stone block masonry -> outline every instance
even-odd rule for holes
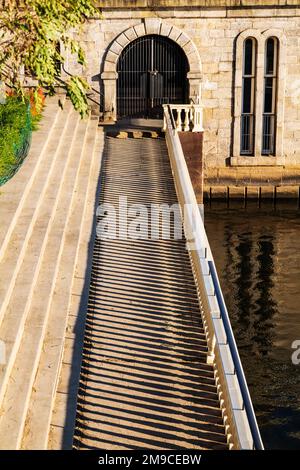
[[[204,179],[204,201],[209,202],[220,200],[242,200],[246,201],[251,200],[271,200],[275,202],[282,200],[294,200],[300,202],[300,167],[288,167],[279,166],[275,167],[252,167],[218,168],[214,169],[210,168],[205,170]]]
[[[289,166],[300,167],[300,49],[299,45],[300,29],[300,1],[261,1],[243,0],[235,1],[175,0],[153,1],[147,0],[123,1],[98,1],[102,11],[102,19],[89,19],[81,35],[82,44],[86,52],[87,60],[86,77],[96,91],[94,98],[96,110],[114,118],[116,114],[116,66],[121,50],[134,39],[150,32],[168,36],[181,44],[189,58],[191,67],[197,67],[198,59],[201,66],[200,74],[189,81],[195,97],[198,92],[204,105],[204,135],[203,148],[204,164],[206,168],[225,168],[229,165],[234,166]],[[241,78],[237,68],[242,59],[241,54],[237,57],[237,43],[239,36],[246,33],[258,38],[261,43],[257,61],[263,71],[264,52],[263,45],[266,37],[278,35],[280,42],[279,50],[280,100],[277,107],[278,117],[278,144],[275,156],[240,157],[238,145],[240,128],[236,124],[241,108]],[[260,83],[257,92],[259,118],[260,122],[263,105],[263,83]],[[257,147],[261,145],[261,126],[257,126]],[[72,72],[72,63],[68,69]]]

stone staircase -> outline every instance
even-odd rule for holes
[[[76,266],[81,255],[79,248],[83,234],[89,240],[92,225],[83,226],[85,211],[94,211],[92,201],[95,197],[99,172],[103,135],[96,120],[90,119],[82,120],[67,100],[62,111],[57,107],[57,98],[51,98],[48,103],[40,128],[34,135],[30,154],[16,176],[0,190],[0,339],[5,345],[6,363],[0,366],[0,449],[46,449],[55,392],[60,370],[72,287]],[[87,250],[87,246],[81,246],[82,250]]]

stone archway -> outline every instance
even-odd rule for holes
[[[129,28],[123,32],[113,41],[106,54],[101,75],[104,89],[104,108],[103,117],[105,121],[110,120],[116,120],[116,101],[117,65],[119,57],[125,47],[134,40],[140,37],[151,34],[155,34],[167,37],[177,43],[183,50],[187,58],[189,66],[189,71],[187,76],[189,83],[190,99],[196,102],[201,98],[202,67],[200,57],[196,47],[192,40],[182,31],[174,26],[172,26],[157,18],[146,18],[139,24]]]

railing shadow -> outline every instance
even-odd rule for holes
[[[193,276],[184,240],[173,241],[146,241],[131,244],[121,240],[104,242],[93,237],[90,242],[88,267],[93,264],[93,269],[87,268],[84,292],[81,302],[79,315],[75,330],[76,338],[76,349],[73,354],[71,382],[79,381],[74,447],[82,449],[116,448],[143,449],[147,448],[166,449],[191,448],[228,449],[212,367],[206,363],[207,347]],[[115,152],[113,161],[109,163],[111,169],[118,168],[106,181],[104,191],[100,194],[110,155],[112,138],[106,139],[102,167],[97,196],[97,200],[102,201],[116,188],[117,194],[125,190],[134,197],[140,198],[134,194],[136,182],[127,181],[129,173],[135,170],[145,158],[141,153],[142,141],[135,142],[135,148],[130,148],[130,160],[119,169],[118,161],[123,157]],[[141,181],[152,180],[151,184],[142,186],[141,197],[150,202],[154,187],[158,185],[155,194],[167,193],[172,201],[176,198],[171,169],[164,161],[168,157],[160,144],[151,152],[151,160],[141,172]],[[63,448],[70,448],[76,408],[74,394],[70,398],[65,426]],[[153,165],[163,168],[163,174],[153,171]],[[128,269],[122,258],[126,252]],[[119,147],[124,149],[124,142],[118,142]],[[83,315],[87,309],[86,320]]]

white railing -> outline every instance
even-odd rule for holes
[[[175,123],[175,127],[177,131],[181,131],[188,132],[186,131],[197,132],[203,132],[203,108],[202,104],[190,104],[182,105],[172,104],[170,105],[163,105],[165,114],[166,106],[170,109]],[[164,118],[164,124],[163,129],[165,132],[166,126],[166,122]]]
[[[176,126],[171,106],[164,106],[166,141],[178,200],[182,211],[184,229],[198,293],[199,302],[209,350],[207,362],[213,364],[225,429],[230,449],[264,449],[257,423],[245,377],[218,278],[210,246],[192,185]]]

